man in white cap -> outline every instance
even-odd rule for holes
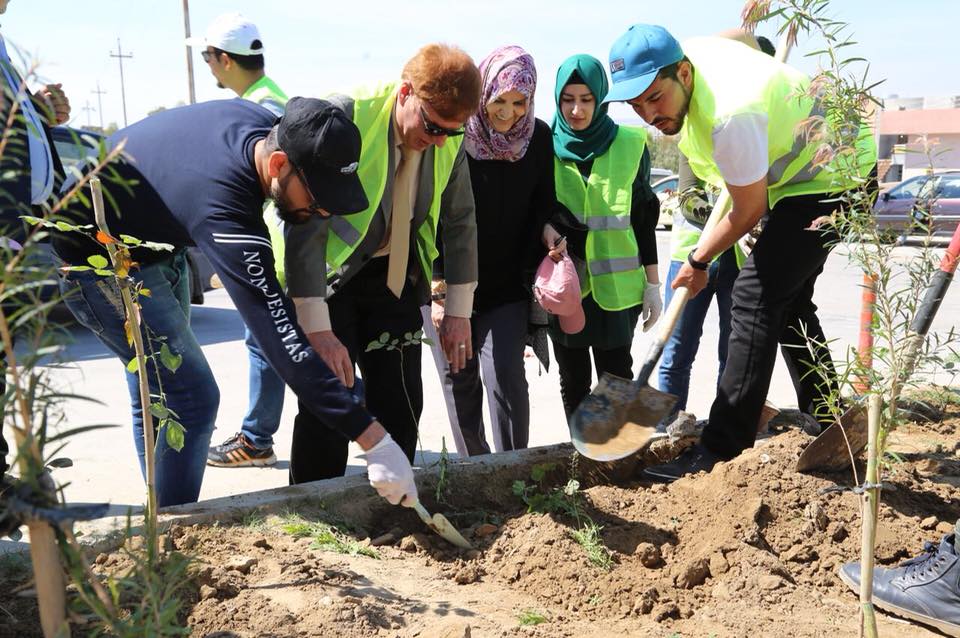
[[[210,24],[204,36],[187,38],[187,44],[201,50],[201,55],[216,79],[218,87],[232,90],[241,97],[255,102],[282,116],[287,99],[286,94],[265,74],[264,49],[258,28],[240,13],[227,13],[219,16]]]
[[[255,102],[279,116],[283,114],[288,97],[264,71],[263,44],[257,26],[238,13],[227,13],[219,16],[211,23],[203,37],[188,38],[187,44],[201,49],[201,54],[220,87],[232,90],[240,97]],[[273,449],[273,436],[279,428],[286,386],[267,361],[248,327],[244,332],[249,362],[249,396],[247,413],[242,422],[240,430],[221,444],[209,448],[207,464],[220,467],[240,467],[273,465],[277,459]],[[264,217],[274,243],[279,229],[273,202],[269,202],[264,209]],[[277,274],[283,284],[282,267]]]

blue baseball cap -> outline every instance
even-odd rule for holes
[[[612,84],[604,103],[632,100],[648,89],[662,68],[682,60],[684,55],[679,42],[665,29],[659,25],[634,24],[612,45],[609,56],[609,69],[611,74]]]

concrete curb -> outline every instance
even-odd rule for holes
[[[398,509],[379,497],[370,486],[365,475],[354,475],[236,495],[162,509],[158,520],[161,534],[173,525],[187,525],[211,523],[232,523],[252,513],[266,515],[301,506],[319,507],[332,515],[346,519],[361,529],[382,518],[398,516]],[[511,494],[512,481],[529,479],[531,466],[550,462],[562,468],[572,458],[573,448],[569,443],[558,444],[449,461],[447,472],[450,488],[447,507],[456,507],[459,503],[475,510],[489,504],[502,503],[504,496]],[[118,516],[78,523],[74,526],[83,545],[98,553],[111,551],[123,545],[129,520],[132,532],[137,534],[142,523],[142,515]],[[440,474],[439,463],[415,471],[421,501],[429,508],[435,506],[434,493]]]

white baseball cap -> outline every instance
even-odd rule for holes
[[[264,51],[259,32],[255,25],[239,13],[234,12],[220,15],[210,24],[204,36],[196,36],[186,39],[187,45],[200,48],[213,47],[232,54],[245,56],[256,55],[262,55]]]

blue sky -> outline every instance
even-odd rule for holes
[[[440,40],[460,45],[478,61],[500,44],[520,44],[533,54],[540,74],[536,103],[538,116],[552,117],[554,73],[564,58],[575,53],[591,53],[606,62],[609,45],[633,22],[660,23],[681,39],[738,26],[743,0],[672,0],[667,2],[594,0],[430,1],[426,0],[346,2],[278,0],[190,0],[192,32],[200,34],[218,13],[239,10],[258,25],[264,40],[268,72],[287,93],[319,96],[361,84],[396,79],[404,62],[424,43]],[[188,98],[181,0],[11,0],[6,14],[0,18],[0,33],[38,59],[45,78],[63,83],[74,108],[74,125],[86,125],[88,114],[82,110],[87,102],[96,109],[98,97],[92,93],[98,82],[103,90],[103,122],[122,122],[118,61],[108,56],[121,38],[123,50],[135,56],[124,62],[128,119],[132,122],[158,106],[171,106]],[[866,0],[834,0],[833,16],[850,23],[858,45],[853,52],[871,61],[871,78],[887,80],[877,93],[881,96],[960,95],[960,3],[956,0],[916,0],[909,2]],[[193,52],[198,100],[232,97],[232,93],[217,88],[197,50]],[[812,47],[803,42],[790,61],[811,73],[816,63],[801,56]],[[757,31],[774,39],[775,27],[766,24]],[[612,111],[620,119],[633,116],[627,109]],[[88,115],[95,125],[100,119],[95,110]]]

